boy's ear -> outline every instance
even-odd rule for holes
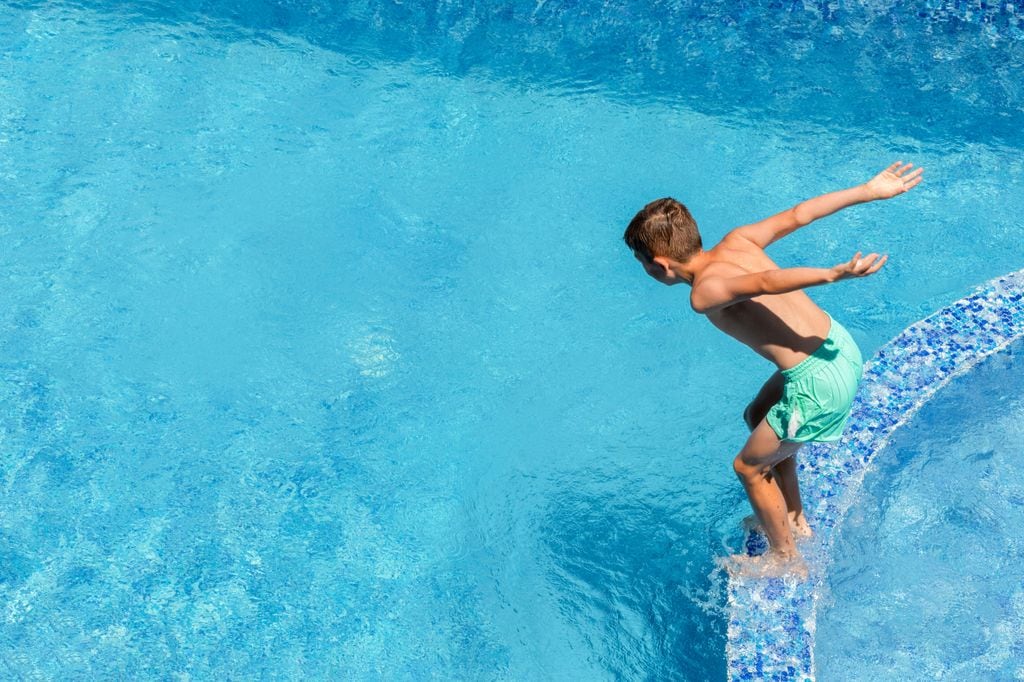
[[[663,256],[657,256],[652,259],[652,263],[656,264],[666,275],[670,274],[670,261],[667,257]]]

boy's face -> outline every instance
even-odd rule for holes
[[[668,266],[668,259],[663,257],[659,257],[649,260],[641,253],[634,251],[634,256],[643,266],[648,275],[660,282],[667,285],[674,285],[685,280],[676,275]]]

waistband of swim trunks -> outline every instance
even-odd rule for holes
[[[787,381],[795,381],[806,375],[815,371],[818,367],[831,361],[835,356],[836,340],[837,336],[849,334],[843,327],[826,312],[830,321],[830,327],[826,339],[815,351],[796,366],[780,371]]]

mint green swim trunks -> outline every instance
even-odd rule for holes
[[[817,350],[796,366],[781,371],[784,381],[782,398],[767,413],[766,420],[781,440],[788,442],[837,441],[842,435],[862,373],[863,361],[859,349],[847,330],[829,315],[830,329],[826,339]]]

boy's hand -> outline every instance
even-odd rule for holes
[[[838,264],[831,269],[834,276],[834,281],[868,276],[878,271],[887,260],[888,256],[882,256],[880,260],[877,253],[872,253],[862,259],[861,252],[857,252],[849,262]]]
[[[872,199],[888,199],[908,191],[921,182],[924,169],[920,167],[908,174],[905,173],[914,165],[909,163],[904,165],[902,161],[897,161],[865,184],[870,194]]]

